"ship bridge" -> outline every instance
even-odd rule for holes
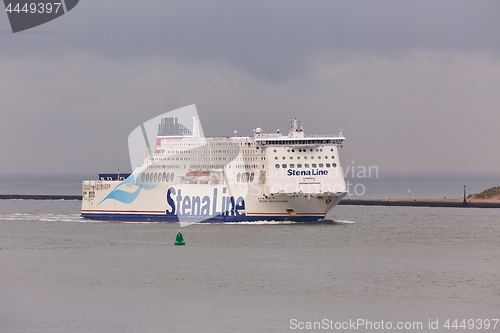
[[[345,139],[342,134],[342,132],[337,136],[305,136],[305,135],[301,121],[295,118],[291,120],[291,125],[287,136],[280,135],[278,129],[278,134],[262,134],[260,127],[255,130],[254,140],[257,147],[263,148],[267,146],[284,146],[298,148],[302,146],[313,146],[313,147],[325,145],[333,145],[342,146]]]

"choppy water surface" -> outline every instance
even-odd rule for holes
[[[80,201],[44,201],[0,200],[0,286],[0,332],[293,332],[292,323],[330,320],[337,322],[362,319],[374,322],[423,322],[423,328],[405,331],[428,331],[429,319],[442,325],[446,319],[498,318],[500,306],[500,211],[493,209],[338,206],[336,216],[340,224],[306,224],[270,222],[225,225],[221,224],[193,225],[182,229],[187,245],[182,247],[173,246],[175,236],[180,228],[178,224],[93,222],[78,217]],[[376,330],[359,327],[354,330],[328,330],[370,332]],[[452,331],[472,332],[461,328]]]

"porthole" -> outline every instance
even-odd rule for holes
[[[146,174],[142,173],[141,180],[143,183],[145,180],[145,175]]]
[[[332,163],[334,164],[332,165],[335,169],[336,165],[337,167],[336,163]]]
[[[149,173],[147,173],[146,176],[146,182],[149,182]]]
[[[320,150],[316,149],[316,153],[317,152]]]
[[[282,164],[282,168],[287,168],[287,164]]]
[[[297,164],[297,168],[302,168],[302,164]]]
[[[309,164],[305,164],[305,166],[304,164],[305,168],[309,168]]]
[[[275,160],[278,160],[278,157],[275,157]]]
[[[304,156],[304,159],[307,159],[307,156]]]
[[[313,150],[314,149],[310,149],[311,153]]]
[[[336,157],[332,156],[332,160],[333,159]]]
[[[238,173],[237,176],[237,182],[240,182],[241,178],[241,173]]]
[[[318,159],[321,159],[321,156],[318,156]]]
[[[276,151],[278,150],[274,149],[274,153],[278,152]],[[332,151],[333,151],[333,150],[332,149]]]
[[[318,166],[316,164],[312,164],[312,167],[315,168]]]
[[[171,173],[170,178],[171,183],[173,180],[174,182],[174,176],[175,178],[174,173]]]
[[[326,163],[326,167],[329,168],[331,166],[330,163]]]
[[[153,179],[155,179],[152,181],[157,182],[157,173],[154,173]]]
[[[284,156],[281,158],[284,160],[287,158]]]
[[[279,166],[281,165],[277,164],[274,166],[278,169],[281,167]]]
[[[290,149],[288,149],[287,152],[290,152]]]
[[[333,152],[334,151],[332,147],[331,152]]]
[[[311,159],[314,159],[314,156],[311,156]]]
[[[328,156],[325,156],[325,159],[328,159]]]
[[[302,149],[297,150],[300,152],[302,152]]]
[[[324,149],[320,149],[320,152],[324,151],[322,150]]]
[[[250,176],[250,182],[253,182],[254,178],[254,173],[251,173]]]
[[[248,180],[248,173],[242,173],[241,176],[241,182],[247,182]]]
[[[324,165],[321,163],[319,165],[320,168],[323,168]]]
[[[294,164],[290,164],[290,168],[294,168],[296,166]]]
[[[295,152],[294,148],[293,150],[292,148],[292,152]]]
[[[297,156],[297,159],[300,159],[300,156]]]
[[[291,161],[293,158],[293,156],[290,156]]]

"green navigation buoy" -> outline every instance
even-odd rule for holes
[[[179,231],[176,237],[176,240],[174,244],[177,245],[185,245],[185,243],[182,235],[180,231]]]

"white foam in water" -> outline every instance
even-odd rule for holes
[[[281,224],[285,225],[292,224],[296,224],[300,222],[290,221],[283,221],[269,220],[271,221],[265,220],[261,220],[257,221],[252,221],[232,222],[215,223],[218,224],[225,224],[223,225],[230,224],[239,225],[243,224],[248,225],[281,225]],[[206,224],[214,224],[212,223],[203,223]]]
[[[334,220],[333,223],[336,224],[354,224],[355,222],[356,221],[342,220]]]
[[[164,222],[152,221],[108,221],[110,222],[114,222],[126,224],[157,224],[162,223]],[[91,221],[89,220],[88,220],[89,222]]]
[[[31,221],[59,222],[81,222],[82,219],[79,214],[38,214],[16,213],[11,214],[6,214],[0,215],[0,220]]]
[[[315,222],[304,222],[288,221],[284,220],[280,221],[273,220],[267,221],[269,220],[262,220],[260,221],[255,221],[237,222],[233,222],[215,223],[218,224],[232,224],[237,225],[241,224],[252,225],[279,225],[302,224],[354,224],[355,222],[356,221],[340,220],[322,220]],[[205,224],[214,224],[212,223],[202,223]]]

